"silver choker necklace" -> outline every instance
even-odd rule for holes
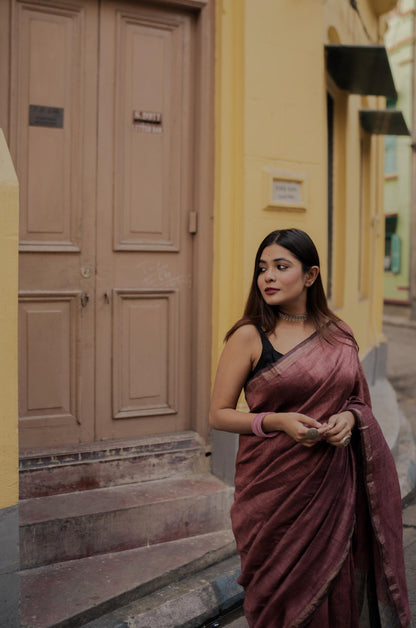
[[[294,315],[288,314],[278,309],[277,313],[278,317],[283,320],[293,322],[299,322],[306,321],[308,317],[308,314],[306,313],[298,315]]]

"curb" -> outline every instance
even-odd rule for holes
[[[380,379],[377,379],[373,385],[369,387],[373,413],[381,428],[384,436],[394,457],[397,454],[400,429],[400,412],[395,391],[389,380],[384,377]]]
[[[388,315],[383,315],[383,320],[382,318],[383,325],[389,325],[406,328],[416,329],[416,321],[411,320],[396,316]]]
[[[227,613],[242,604],[244,594],[242,588],[236,582],[240,572],[240,560],[237,554],[198,573],[173,583],[157,591],[153,594],[140,599],[86,624],[86,628],[152,628],[166,626],[173,628],[199,628],[207,622],[211,623],[218,617]]]
[[[407,505],[415,495],[416,487],[416,446],[410,424],[401,410],[399,410],[400,418],[400,431],[398,445],[398,450],[395,459],[399,480],[403,507]]]
[[[374,415],[379,423],[394,458],[399,479],[402,501],[407,502],[410,495],[416,490],[416,446],[410,424],[398,405],[396,393],[388,379],[384,378],[377,381],[370,389]]]

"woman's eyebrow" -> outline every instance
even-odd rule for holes
[[[289,259],[281,257],[282,258],[278,258],[271,260],[274,262],[279,262],[283,261],[288,263],[292,263]],[[259,262],[259,264],[266,264],[268,263],[264,260],[260,259]]]

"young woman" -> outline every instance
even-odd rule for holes
[[[273,231],[262,241],[256,256],[253,280],[244,315],[227,334],[225,347],[219,363],[212,399],[210,418],[213,428],[240,433],[235,480],[235,500],[230,514],[242,566],[239,582],[245,589],[245,612],[250,628],[357,628],[361,626],[407,628],[410,624],[402,546],[401,501],[394,461],[371,409],[368,387],[359,362],[356,342],[350,329],[328,307],[319,271],[319,257],[313,242],[305,232],[295,229]],[[243,387],[250,413],[235,410]]]

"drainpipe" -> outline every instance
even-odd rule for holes
[[[415,135],[416,123],[416,79],[415,75],[416,65],[416,11],[414,3],[413,10],[413,54],[412,77],[412,142],[411,146],[412,150],[412,181],[411,196],[410,219],[410,263],[409,284],[410,318],[416,321],[416,139]]]

